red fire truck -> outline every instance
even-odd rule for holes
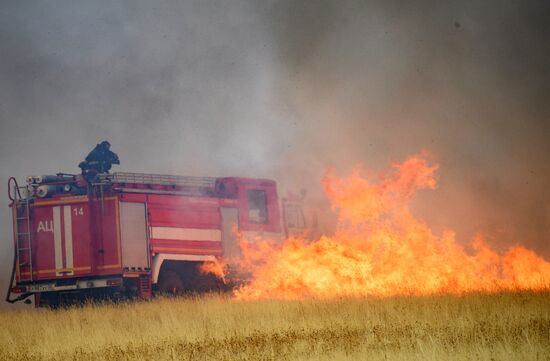
[[[144,298],[150,298],[154,292],[202,291],[221,286],[213,275],[200,272],[201,263],[238,256],[240,252],[234,229],[247,236],[259,235],[281,239],[289,234],[303,231],[305,224],[299,201],[279,198],[275,182],[271,180],[232,177],[216,178],[116,172],[99,174],[91,181],[81,175],[58,174],[53,176],[30,176],[25,186],[19,186],[13,177],[9,181],[15,251],[12,281],[6,298],[8,302],[27,300],[29,296],[35,296],[35,306],[54,306],[93,297],[109,297],[121,295]]]

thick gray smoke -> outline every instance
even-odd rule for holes
[[[312,176],[304,179],[319,179],[326,164],[332,164],[344,174],[355,164],[385,168],[389,160],[399,160],[424,148],[433,152],[441,166],[439,189],[420,194],[415,205],[415,212],[438,231],[448,228],[456,230],[459,240],[468,241],[477,231],[485,234],[495,244],[502,246],[519,243],[550,256],[550,99],[550,6],[542,2],[530,2],[470,1],[454,3],[437,1],[400,2],[328,1],[313,2],[277,1],[259,10],[270,25],[274,37],[276,64],[281,67],[274,89],[297,121],[294,132],[304,141],[296,143],[278,162],[287,171],[279,175],[298,174],[305,167]]]
[[[439,190],[421,193],[414,210],[439,232],[445,227],[455,229],[460,240],[467,241],[476,230],[488,234],[498,244],[522,243],[550,257],[550,168],[550,13],[543,2],[462,2],[268,1],[196,1],[75,2],[69,1],[2,2],[0,9],[0,183],[4,185],[11,174],[22,181],[26,175],[78,171],[77,164],[96,143],[107,138],[121,158],[120,170],[189,175],[231,175],[276,178],[284,189],[308,188],[310,199],[323,206],[319,182],[326,166],[334,166],[343,175],[358,163],[379,169],[425,147],[434,153],[441,165]],[[6,199],[1,209],[0,286],[3,291],[12,258],[10,217]]]

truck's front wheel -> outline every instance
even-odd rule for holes
[[[180,294],[184,292],[184,285],[182,280],[178,273],[174,271],[170,270],[166,270],[159,275],[159,280],[157,289],[161,293],[171,295],[175,295]]]

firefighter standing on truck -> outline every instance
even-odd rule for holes
[[[86,156],[85,161],[81,162],[79,165],[82,171],[83,176],[87,179],[93,179],[97,174],[102,173],[107,173],[111,168],[113,164],[120,164],[119,160],[118,155],[110,150],[110,144],[108,141],[104,141],[99,144]]]

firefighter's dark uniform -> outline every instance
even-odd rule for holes
[[[112,164],[120,164],[119,160],[118,155],[110,150],[110,143],[106,141],[103,141],[94,148],[87,156],[84,161],[79,164],[79,166],[82,170],[82,174],[87,178],[93,178],[96,174],[101,173],[108,173],[112,166]]]

